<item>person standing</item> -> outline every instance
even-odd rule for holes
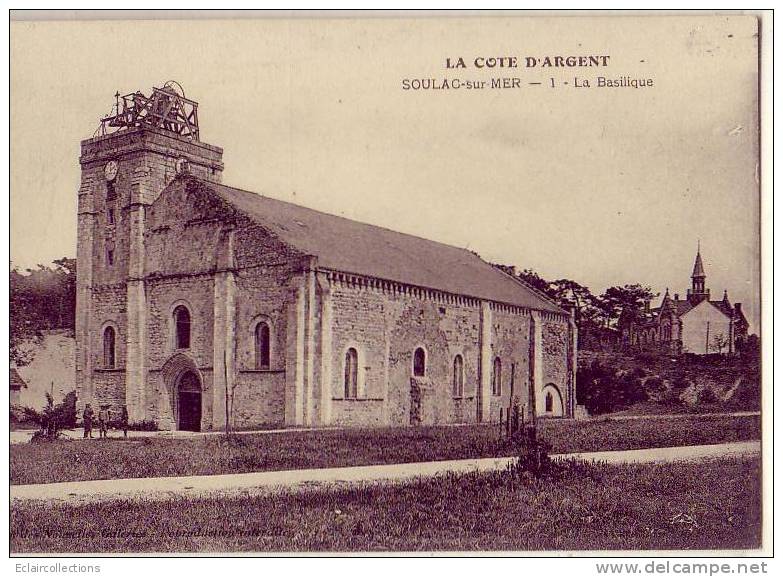
[[[107,438],[107,433],[108,423],[110,419],[109,411],[107,405],[101,405],[98,415],[99,429],[99,434],[100,438]]]
[[[84,438],[92,438],[92,429],[94,414],[93,410],[90,403],[86,403],[83,414]]]
[[[121,424],[123,431],[124,438],[127,438],[128,428],[128,415],[127,406],[123,406],[122,409],[120,418]]]

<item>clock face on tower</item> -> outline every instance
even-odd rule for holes
[[[105,165],[104,170],[105,177],[107,181],[112,181],[116,178],[118,170],[118,166],[117,162],[112,160]]]
[[[175,170],[177,174],[182,174],[188,172],[189,168],[187,159],[183,158],[179,158],[175,163]]]

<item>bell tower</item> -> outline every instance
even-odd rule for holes
[[[178,83],[169,81],[160,88],[153,88],[149,97],[139,91],[122,96],[117,92],[111,113],[102,119],[95,136],[81,142],[81,180],[78,203],[76,347],[76,383],[80,409],[87,403],[110,406],[113,412],[127,404],[130,421],[146,420],[146,315],[144,235],[147,209],[177,174],[187,172],[206,180],[220,182],[223,168],[221,148],[201,142],[198,121],[198,103],[187,98]],[[113,327],[115,351],[110,355],[105,351],[104,334],[107,327]]]
[[[700,253],[700,242],[697,248],[697,253],[691,277],[692,279],[692,288],[688,290],[688,299],[694,306],[704,300],[708,300],[710,295],[709,289],[705,289],[706,281],[706,277]]]

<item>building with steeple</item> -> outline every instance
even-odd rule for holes
[[[620,324],[622,343],[626,346],[642,350],[662,350],[673,354],[690,353],[697,354],[726,353],[731,354],[737,352],[747,338],[748,322],[743,312],[741,303],[731,303],[726,289],[721,300],[710,300],[710,290],[706,285],[706,276],[699,245],[691,276],[691,287],[687,289],[686,298],[682,300],[677,292],[671,297],[668,287],[658,308],[650,308],[648,303],[640,314],[624,314]]]

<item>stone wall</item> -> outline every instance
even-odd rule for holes
[[[89,351],[92,370],[91,387],[93,409],[105,404],[110,405],[111,411],[118,413],[126,402],[125,391],[125,361],[126,351],[125,342],[127,333],[126,316],[126,289],[125,284],[93,286],[91,302],[92,309],[89,336],[90,342]],[[104,349],[103,345],[104,331],[107,326],[112,326],[115,331],[115,363],[113,367],[107,367],[104,362]]]
[[[234,427],[282,426],[284,422],[285,378],[285,371],[240,371],[236,377],[232,415],[232,423]]]
[[[426,376],[414,379],[421,405],[413,418],[427,424],[477,421],[477,398],[480,387],[480,304],[474,299],[452,298],[413,288],[397,290],[348,281],[337,281],[332,289],[333,311],[333,375],[331,385],[333,397],[333,424],[382,424],[398,426],[411,424],[411,385],[414,350],[421,346],[426,350]],[[499,419],[500,409],[509,407],[512,394],[518,398],[521,406],[526,403],[530,378],[531,317],[528,311],[502,305],[492,305],[491,317],[489,372],[496,356],[502,360],[500,395],[490,395],[488,415],[491,422]],[[567,352],[568,318],[564,315],[548,315],[542,331],[544,344],[542,373],[547,382],[555,382],[561,387],[565,400],[569,372]],[[344,399],[345,353],[350,346],[359,351],[359,399]],[[453,363],[456,354],[462,355],[464,367],[464,390],[460,399],[453,396]]]
[[[337,282],[333,290],[333,423],[408,425],[411,420],[411,378],[413,374],[413,353],[420,346],[426,351],[426,373],[419,381],[424,389],[422,416],[428,424],[476,421],[475,397],[478,380],[478,312],[476,307],[466,303],[439,302],[415,291],[404,293]],[[349,347],[356,347],[359,353],[359,400],[344,400],[345,353]],[[454,400],[452,385],[454,357],[461,353],[464,363],[464,390],[461,398]]]
[[[562,396],[564,406],[568,403],[566,402],[568,387],[568,324],[551,321],[545,321],[542,328],[543,338],[543,385],[554,384]],[[540,407],[538,411],[542,411],[544,407]]]
[[[530,378],[530,316],[528,312],[520,313],[511,308],[500,305],[495,305],[492,311],[492,359],[499,357],[501,361],[501,394],[490,396],[490,421],[497,421],[500,417],[500,409],[508,409],[512,400],[512,387],[514,395],[518,400],[521,411],[528,402],[528,390]]]

